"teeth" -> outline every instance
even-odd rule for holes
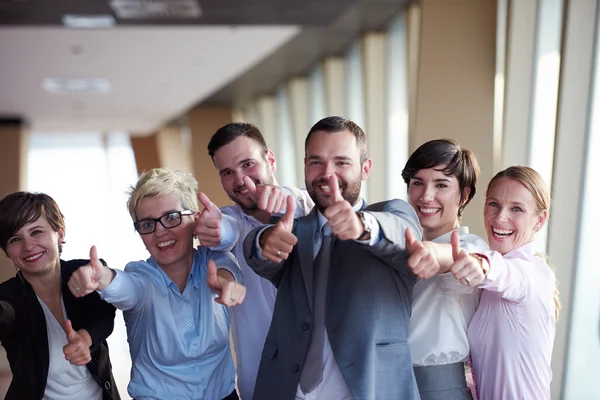
[[[162,248],[173,244],[177,241],[173,240],[169,240],[169,241],[159,243],[157,246],[157,247]]]
[[[35,261],[40,258],[44,254],[42,253],[38,253],[38,254],[31,256],[25,258],[26,261]]]
[[[322,185],[321,188],[323,191],[330,192],[330,187],[327,185]]]
[[[420,211],[423,213],[427,214],[431,214],[435,213],[440,209],[430,208],[426,208],[420,207]]]
[[[515,231],[511,230],[504,230],[500,229],[492,228],[492,231],[496,234],[498,235],[502,235],[506,236],[511,234]]]

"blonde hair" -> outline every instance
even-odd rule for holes
[[[502,178],[508,178],[519,182],[524,185],[527,190],[532,194],[536,203],[536,207],[538,214],[544,211],[549,214],[551,199],[549,190],[545,182],[536,170],[526,166],[511,166],[499,172],[490,180],[486,193],[486,198],[490,189],[495,182]],[[555,277],[554,301],[555,305],[555,319],[558,320],[561,305],[559,296],[558,283]],[[550,265],[546,256],[539,254],[535,255],[545,260],[550,269],[554,269]]]
[[[131,186],[128,191],[129,198],[127,202],[128,209],[133,221],[137,222],[136,209],[144,198],[163,196],[176,193],[180,196],[183,209],[194,211],[198,211],[198,202],[197,197],[198,183],[191,173],[184,171],[161,168],[155,168],[141,174],[136,184]]]

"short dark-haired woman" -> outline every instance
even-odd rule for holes
[[[57,204],[50,196],[40,193],[16,192],[0,200],[0,246],[17,269],[17,275],[0,285],[0,339],[6,351],[13,378],[5,399],[115,400],[120,398],[112,375],[106,339],[113,331],[115,308],[102,300],[96,292],[82,298],[75,298],[66,285],[72,273],[81,266],[88,264],[90,260],[76,260],[64,261],[60,259],[65,232],[64,218]]]

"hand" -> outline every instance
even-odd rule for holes
[[[83,366],[87,364],[91,361],[90,347],[92,344],[91,337],[85,329],[82,329],[76,332],[73,328],[70,320],[65,321],[65,331],[68,343],[63,348],[63,352],[67,361],[76,366]]]
[[[107,270],[110,271],[110,269],[102,265],[98,257],[96,247],[92,246],[90,250],[90,263],[81,267],[74,271],[69,280],[68,286],[72,294],[76,297],[82,297],[96,290],[101,290],[109,284],[101,281],[107,278]],[[109,279],[112,280],[112,274]]]
[[[466,286],[476,286],[483,282],[485,275],[478,261],[465,250],[460,247],[460,238],[458,232],[453,232],[451,237],[452,253],[454,262],[450,268],[450,270],[454,275],[456,279]]]
[[[205,193],[200,192],[198,195],[198,200],[204,207],[203,211],[200,214],[195,223],[194,234],[197,236],[201,246],[211,247],[220,245],[222,240],[221,231],[222,214],[219,208],[213,203],[212,203]]]
[[[327,219],[333,234],[342,240],[355,240],[359,238],[364,231],[364,227],[358,215],[353,209],[351,204],[343,198],[339,188],[337,176],[334,174],[328,178],[328,184],[331,191],[331,196],[334,203],[324,210],[323,214]]]
[[[234,306],[243,302],[245,298],[246,291],[246,287],[236,282],[231,273],[224,269],[217,270],[216,263],[212,260],[208,260],[208,269],[207,284],[209,288],[218,294],[218,297],[214,301],[226,306]]]
[[[297,238],[292,232],[294,220],[295,208],[295,201],[294,197],[290,195],[287,199],[286,211],[282,218],[277,222],[275,226],[270,227],[263,231],[259,239],[259,243],[262,250],[262,255],[268,260],[277,263],[287,259],[292,251],[297,242]]]
[[[405,232],[405,238],[406,248],[410,256],[408,259],[408,265],[416,276],[422,279],[428,279],[440,272],[440,265],[435,254],[434,244],[430,242],[424,242],[416,240],[410,228],[407,228]]]
[[[244,184],[249,191],[253,200],[257,202],[257,207],[262,210],[270,214],[275,213],[284,213],[286,208],[286,201],[287,195],[279,186],[273,185],[256,185],[252,179],[248,176],[244,176],[243,179]]]

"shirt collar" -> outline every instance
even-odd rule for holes
[[[443,243],[449,243],[451,240],[451,236],[454,231],[458,231],[459,235],[464,235],[469,234],[469,228],[466,226],[461,226],[457,228],[450,231],[431,240],[432,242]]]

